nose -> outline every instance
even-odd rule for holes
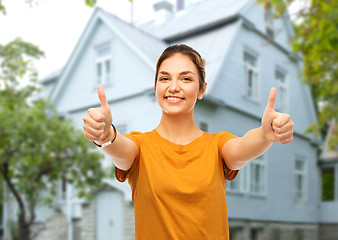
[[[178,81],[174,79],[175,80],[170,81],[170,85],[168,90],[170,91],[168,92],[179,92],[180,90],[179,82]]]

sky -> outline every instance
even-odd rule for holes
[[[2,0],[6,8],[7,15],[0,14],[0,44],[5,44],[13,40],[17,37],[21,37],[25,41],[33,43],[46,53],[44,58],[34,63],[39,73],[39,78],[42,78],[52,72],[62,67],[66,63],[77,43],[94,9],[85,5],[84,0],[33,0],[32,6],[24,2],[27,0]],[[127,21],[130,21],[131,3],[127,0],[97,0],[97,5]],[[139,23],[144,22],[154,17],[154,12],[152,6],[156,0],[133,0],[134,4],[134,22]],[[197,2],[201,0],[188,0],[192,2]],[[174,3],[177,0],[169,0]]]
[[[6,8],[7,15],[0,14],[0,44],[5,44],[13,40],[17,37],[21,37],[25,41],[33,43],[45,52],[45,58],[35,62],[35,65],[39,72],[39,78],[43,77],[60,68],[64,65],[70,56],[87,24],[94,9],[85,5],[84,0],[34,0],[32,6],[25,3],[25,0],[2,0]],[[126,21],[130,21],[130,2],[127,0],[99,0],[97,5],[113,13]],[[152,4],[155,0],[134,0],[134,21],[137,22],[147,21],[153,14]]]

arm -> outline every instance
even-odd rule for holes
[[[284,144],[290,143],[293,139],[293,128],[294,124],[288,114],[275,112],[274,107],[276,96],[276,90],[273,88],[270,93],[269,100],[264,112],[261,127],[253,129],[247,132],[243,137],[231,139],[225,143],[222,149],[222,156],[228,168],[233,170],[242,168],[251,160],[261,155],[268,150],[272,143],[277,142]]]
[[[84,123],[83,126],[84,131],[84,135],[87,139],[95,142],[100,145],[113,139],[114,139],[114,132],[111,126],[112,122],[112,117],[110,108],[108,103],[102,86],[98,86],[97,89],[101,104],[101,107],[97,108],[90,108],[87,113],[83,118]],[[122,136],[117,130],[116,132],[117,135],[113,143],[105,147],[99,149],[103,152],[111,157],[114,163],[119,169],[124,170],[128,170],[132,165],[135,159],[138,154],[138,149],[135,143],[131,140],[127,138]]]

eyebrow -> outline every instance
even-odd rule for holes
[[[184,71],[179,74],[180,75],[185,75],[190,73],[194,75],[196,74],[190,71]],[[166,75],[170,75],[170,73],[163,71],[162,71],[158,74]]]

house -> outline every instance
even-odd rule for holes
[[[252,0],[209,0],[191,4],[184,9],[184,1],[177,1],[178,11],[174,11],[174,5],[168,1],[157,1],[154,6],[157,11],[155,20],[137,26],[131,25],[100,8],[95,9],[83,33],[65,66],[40,81],[44,88],[43,95],[50,99],[63,116],[73,119],[76,126],[82,128],[82,119],[88,108],[100,106],[96,90],[98,83],[103,85],[110,105],[115,125],[121,134],[136,130],[143,132],[153,130],[160,121],[161,111],[157,104],[153,89],[156,60],[167,46],[178,43],[184,43],[196,49],[206,60],[206,80],[208,84],[207,91],[202,101],[198,102],[195,111],[195,119],[201,129],[211,132],[227,130],[239,136],[243,135],[250,129],[259,127],[271,86],[277,88],[276,111],[290,113],[294,122],[294,141],[287,145],[275,144],[262,156],[253,160],[242,169],[235,180],[226,184],[226,192],[231,240],[262,239],[290,239],[305,240],[317,239],[321,228],[320,219],[328,219],[332,213],[319,209],[320,179],[316,153],[319,143],[313,136],[303,134],[306,127],[317,120],[310,90],[301,81],[299,76],[302,66],[300,57],[292,54],[289,40],[294,34],[290,20],[286,17],[272,21],[270,10]],[[68,239],[105,240],[112,236],[116,239],[133,239],[133,209],[130,190],[127,183],[120,183],[111,179],[105,181],[102,188],[98,190],[93,201],[89,202],[76,198],[72,187],[68,186],[66,192],[57,200],[60,212],[50,209],[41,209],[37,222],[46,235],[52,236],[46,223],[55,222],[55,214],[63,215],[67,221],[66,228]],[[104,163],[107,167],[111,165],[111,161],[107,157]],[[36,239],[43,239],[42,232]]]

